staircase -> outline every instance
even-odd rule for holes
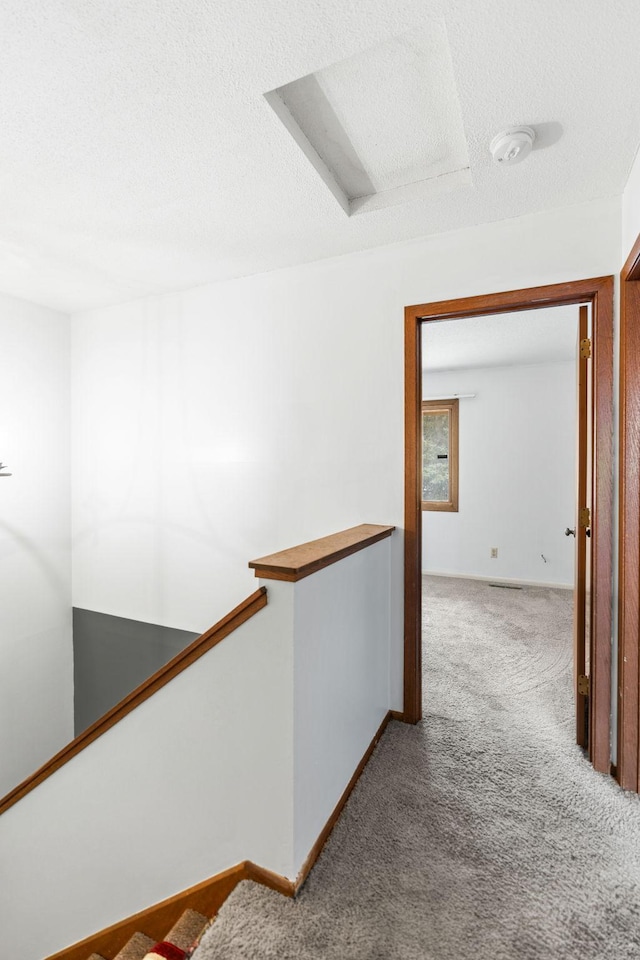
[[[384,707],[389,695],[391,526],[365,524],[250,562],[257,576],[269,581],[269,602],[263,585],[0,801],[0,872],[6,875],[0,904],[3,956],[18,960],[182,960],[192,955],[196,939],[240,880],[250,879],[292,898],[313,865],[390,714]],[[157,770],[171,770],[158,788]],[[38,923],[31,918],[33,903],[38,903]]]
[[[187,960],[192,954],[204,930],[210,922],[208,918],[193,910],[187,908],[162,941],[158,943],[152,938],[141,932],[134,933],[112,960]],[[101,954],[93,953],[87,960],[107,960]]]

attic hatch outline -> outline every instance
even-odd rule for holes
[[[419,31],[398,35],[357,54],[264,93],[267,102],[330,191],[347,216],[438,196],[472,184],[467,145],[444,18],[429,22]],[[378,96],[369,93],[374,77],[379,77]],[[394,172],[393,161],[397,160],[400,166]]]

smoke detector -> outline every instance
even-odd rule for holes
[[[512,165],[520,162],[526,158],[531,151],[535,138],[535,131],[527,125],[508,129],[496,135],[490,143],[490,152],[495,162],[505,165]]]

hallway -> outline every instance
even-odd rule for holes
[[[296,902],[247,881],[236,888],[195,953],[196,960],[256,960],[260,958],[350,960],[575,960],[636,960],[640,954],[640,796],[623,793],[612,780],[593,772],[574,743],[571,674],[572,595],[570,591],[526,587],[521,590],[491,588],[484,582],[425,577],[426,719],[414,728],[392,721],[364,773],[317,864]]]

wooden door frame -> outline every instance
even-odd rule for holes
[[[613,537],[613,277],[609,276],[485,295],[409,306],[405,308],[405,459],[404,682],[404,706],[402,720],[414,724],[422,718],[421,631],[422,519],[419,466],[422,379],[421,364],[421,324],[426,321],[466,318],[570,304],[590,304],[592,308],[592,337],[594,406],[593,467],[594,512],[592,528],[593,572],[593,635],[591,664],[590,759],[597,770],[608,773],[610,769],[611,647],[611,624]]]
[[[621,786],[634,791],[640,790],[640,744],[639,721],[640,689],[639,657],[640,639],[640,460],[639,439],[640,411],[640,239],[639,235],[622,270],[620,280],[620,355],[619,524],[618,621],[618,731],[616,776]]]

